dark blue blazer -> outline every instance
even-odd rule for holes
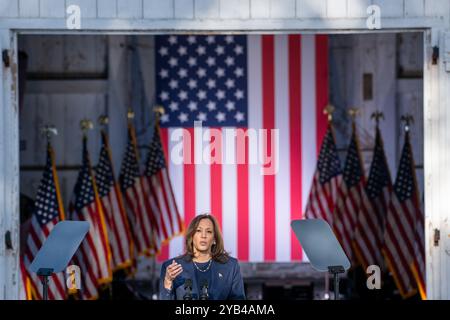
[[[159,289],[160,289],[160,300],[182,300],[186,292],[184,288],[185,280],[192,279],[192,294],[195,299],[199,299],[198,294],[199,290],[193,263],[187,257],[180,256],[166,261],[162,264]],[[212,279],[208,287],[209,300],[231,300],[246,299],[245,295],[242,277],[240,271],[240,267],[237,259],[230,257],[226,263],[222,263],[212,260],[211,267]],[[173,282],[173,286],[172,290],[167,290],[164,286],[164,280],[167,266],[171,264],[174,259],[178,263],[182,265],[183,270],[181,274],[177,276]]]

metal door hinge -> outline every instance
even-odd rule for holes
[[[433,65],[437,65],[439,57],[439,47],[437,46],[435,46],[431,49],[433,49],[432,54],[432,63]]]
[[[8,231],[6,231],[5,236],[5,243],[6,249],[12,250],[13,249],[12,242],[11,233],[8,229]]]
[[[440,237],[440,230],[436,228],[435,230],[434,228],[434,246],[438,246],[439,245]]]
[[[5,49],[2,52],[2,59],[3,63],[6,68],[10,66],[10,61],[9,50]]]

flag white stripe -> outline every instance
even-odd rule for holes
[[[43,243],[46,239],[46,236],[43,229],[40,225],[36,217],[33,217],[32,221],[31,219],[32,227],[40,243],[38,245],[36,242],[36,245],[40,248],[38,248],[39,250]]]
[[[162,224],[160,215],[156,214],[158,211],[154,197],[151,192],[150,189],[147,177],[141,177],[142,182],[142,187],[140,196],[142,202],[146,201],[148,204],[151,212],[145,211],[143,214],[144,220],[144,224],[147,229],[147,235],[151,235],[155,232],[156,240],[159,244],[164,238],[164,235],[162,229]],[[152,213],[157,225],[158,226],[153,226],[150,217]],[[145,196],[145,201],[144,199]]]
[[[237,254],[237,167],[235,163],[236,156],[235,129],[225,128],[222,135],[222,151],[223,157],[226,161],[222,164],[222,199],[225,201],[222,201],[222,228],[225,248],[231,255],[236,256]]]
[[[316,133],[317,131],[315,109],[316,111],[316,95],[311,93],[316,93],[316,85],[315,58],[316,54],[315,49],[315,35],[301,35],[301,105],[302,109],[301,111],[302,119],[301,123],[302,139],[301,143],[302,147],[302,204],[304,213],[306,207],[312,182],[317,161],[317,138]],[[328,207],[325,204],[324,208]]]
[[[180,216],[184,219],[184,175],[183,164],[177,164],[173,161],[169,161],[169,174],[173,189],[175,199],[180,212]],[[183,246],[184,240],[183,236],[179,236],[170,241],[169,252],[169,257],[174,257],[179,255],[183,252],[184,244]],[[168,131],[168,138],[169,150],[173,150],[174,146],[178,143],[181,143],[176,141],[175,136],[173,140],[171,139],[173,131],[178,129],[174,129],[170,128]]]
[[[211,167],[209,163],[210,155],[210,149],[208,141],[210,136],[209,129],[203,127],[203,134],[205,138],[205,142],[203,142],[202,131],[200,128],[194,128],[194,139],[192,142],[194,143],[195,167],[195,205],[196,215],[207,213],[211,213]],[[202,158],[209,159],[207,164]],[[205,152],[202,152],[204,148]],[[190,221],[186,222],[190,224]]]
[[[115,264],[121,260],[120,257],[119,245],[117,237],[115,232],[113,229],[113,224],[111,223],[108,228],[109,232],[108,234],[109,238],[108,239],[110,243],[110,247],[112,252],[112,256],[114,260],[114,264]],[[115,211],[113,210],[117,210],[117,207],[113,209],[112,207],[113,205],[109,200],[109,196],[106,196],[102,198],[102,202],[105,209],[105,216],[108,216],[111,220],[115,219],[113,215]]]
[[[147,180],[151,182],[152,186],[151,186],[153,190],[156,197],[155,202],[158,206],[160,214],[159,213],[160,222],[164,225],[161,225],[161,231],[163,235],[165,230],[169,238],[171,236],[172,224],[171,224],[168,210],[164,196],[164,192],[161,184],[157,175],[154,175]],[[164,235],[164,241],[166,238]]]
[[[389,218],[390,223],[395,223],[391,225],[398,227],[398,231],[399,230],[403,229],[405,238],[407,239],[403,239],[412,246],[414,239],[414,231],[408,221],[405,215],[409,214],[403,210],[403,209],[396,195],[395,197],[394,195],[392,203],[395,211],[393,211]],[[409,254],[415,254],[409,249],[406,245],[404,248],[409,251]],[[396,220],[400,222],[400,225],[396,223],[395,224]],[[398,219],[394,219],[395,216]]]
[[[82,281],[80,291],[84,298],[93,297],[97,296],[98,294],[96,287],[96,282],[93,282],[95,278],[95,273],[93,269],[86,270],[85,266],[89,265],[84,260],[85,252],[83,248],[84,246],[84,241],[82,247],[80,247],[79,251],[83,249],[83,253],[79,252],[78,251],[77,257],[77,261],[80,265],[81,269],[81,272],[87,273],[83,276],[82,277]]]
[[[410,286],[409,275],[409,266],[405,265],[404,264],[400,257],[403,256],[407,262],[408,256],[404,256],[404,251],[400,252],[399,253],[394,245],[395,241],[397,240],[392,238],[393,237],[395,238],[395,235],[389,232],[386,237],[386,243],[388,250],[393,256],[394,260],[398,257],[398,261],[392,261],[392,263],[396,263],[397,269],[396,267],[396,271],[398,270],[397,276],[398,276],[405,287],[406,290],[408,290],[408,286]],[[399,247],[402,248],[402,244],[398,243]]]
[[[136,250],[140,250],[141,247],[145,246],[145,242],[143,237],[142,232],[138,232],[138,230],[146,230],[141,225],[139,221],[139,211],[140,211],[139,207],[138,198],[135,194],[137,195],[137,192],[134,187],[129,187],[125,192],[128,205],[130,207],[129,211],[132,215],[129,220],[133,228],[133,236],[136,242]]]
[[[264,240],[264,209],[263,204],[264,194],[264,190],[263,186],[264,180],[261,174],[261,164],[248,164],[249,172],[249,224],[250,228],[249,233],[249,260],[256,262],[264,260],[264,250],[263,246]],[[247,38],[247,62],[248,76],[247,80],[248,92],[248,128],[256,130],[262,128],[262,69],[261,36],[257,35],[249,35]],[[256,156],[252,150],[257,147],[260,153],[260,147],[250,143],[249,148],[249,156]]]
[[[111,196],[113,200],[115,216],[114,214],[117,232],[115,232],[115,236],[118,238],[118,242],[122,249],[124,257],[127,260],[131,259],[130,252],[130,242],[129,235],[127,231],[127,227],[125,219],[126,219],[125,214],[119,204],[118,199],[119,196],[114,189],[114,190]]]
[[[179,234],[181,226],[178,223],[178,215],[179,211],[174,196],[172,197],[171,189],[171,185],[169,177],[168,172],[166,169],[162,169],[161,174],[164,192],[165,192],[168,203],[168,208],[172,223],[172,227],[175,234]]]
[[[291,245],[290,220],[291,211],[290,204],[290,143],[289,118],[290,114],[289,95],[289,70],[288,63],[289,59],[288,48],[288,35],[275,36],[275,129],[279,131],[278,142],[279,152],[275,152],[278,170],[275,177],[275,196],[276,214],[275,218],[276,228],[276,261],[281,262],[286,262],[291,260],[290,249]]]
[[[118,202],[118,196],[113,185],[113,187],[110,190],[108,201],[109,204],[112,209],[110,216],[115,226],[115,231],[111,226],[110,230],[109,235],[112,235],[117,244],[117,257],[115,255],[116,263],[120,263],[124,262],[123,259],[129,259],[129,244],[124,221],[123,221],[121,209]]]

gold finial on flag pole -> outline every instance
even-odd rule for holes
[[[134,119],[135,115],[134,111],[133,111],[130,107],[127,112],[127,117],[128,121],[132,121]]]
[[[159,116],[164,114],[165,112],[164,106],[163,108],[161,105],[156,105],[153,109],[154,112],[158,115],[159,115]]]
[[[376,111],[371,114],[371,119],[375,119],[375,121],[377,126],[379,125],[380,119],[383,119],[384,121],[384,116],[383,112],[380,111]]]
[[[154,105],[153,111],[155,114],[155,123],[158,128],[159,126],[159,125],[161,117],[162,116],[164,115],[165,111],[164,107],[160,105],[156,105],[155,107]]]
[[[90,120],[88,119],[84,119],[80,121],[80,127],[83,132],[83,134],[86,134],[88,130],[92,130],[94,127],[93,122]]]
[[[351,118],[353,123],[354,123],[357,115],[359,115],[360,111],[361,110],[355,107],[353,107],[348,109],[348,113]]]
[[[335,107],[333,105],[329,104],[325,107],[325,108],[323,112],[327,115],[328,121],[328,122],[332,122],[332,115],[334,112],[335,111]]]
[[[51,136],[52,134],[56,136],[57,134],[58,136],[58,132],[56,127],[52,125],[46,125],[41,128],[41,133],[46,135],[47,141],[49,141],[51,140]]]
[[[404,128],[405,132],[409,132],[410,130],[410,124],[414,122],[414,119],[412,115],[410,114],[406,114],[401,116],[401,121],[405,122],[405,124]]]
[[[107,126],[109,124],[109,120],[108,116],[104,115],[101,115],[98,119],[98,123],[103,126]]]

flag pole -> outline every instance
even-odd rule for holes
[[[127,133],[131,136],[130,138],[135,142],[133,142],[136,147],[135,135],[133,126],[133,122],[135,117],[135,114],[131,106],[130,106],[127,111]],[[137,246],[133,246],[133,262],[131,266],[130,275],[132,280],[135,280],[135,276],[137,272],[137,266],[139,255],[137,250]],[[135,150],[135,155],[138,162],[139,162],[139,156],[137,152],[137,150]]]
[[[151,255],[151,266],[150,271],[151,275],[150,276],[152,284],[153,290],[151,290],[155,293],[157,292],[158,288],[156,281],[155,273],[156,267],[156,255],[159,251],[159,248],[155,248],[155,252],[157,252],[153,255]],[[165,111],[163,107],[159,105],[155,105],[153,108],[154,115],[155,117],[155,123],[154,121],[155,128],[154,133],[155,135],[155,130],[159,130],[159,124],[161,115],[163,115]]]
[[[109,119],[107,115],[100,115],[98,119],[99,126],[102,127],[101,132],[101,138],[106,140],[106,134],[105,130],[107,127],[109,123]],[[113,290],[112,281],[106,284],[107,291],[108,289],[109,300],[112,300],[113,298]],[[114,177],[114,173],[113,171],[113,175]]]
[[[53,271],[53,269],[44,268],[40,268],[37,272],[37,275],[41,277],[42,289],[42,299],[44,300],[48,300],[48,285],[49,281],[48,277],[52,275]],[[46,125],[42,130],[42,132],[46,135],[47,143],[47,149],[51,151],[51,134],[57,135],[57,129],[53,126]]]
[[[329,103],[328,103],[324,109],[323,114],[327,116],[328,125],[332,127],[333,114],[335,110],[335,107]],[[324,275],[325,279],[324,287],[324,297],[322,297],[326,300],[330,300],[330,282],[329,273],[325,271]]]

